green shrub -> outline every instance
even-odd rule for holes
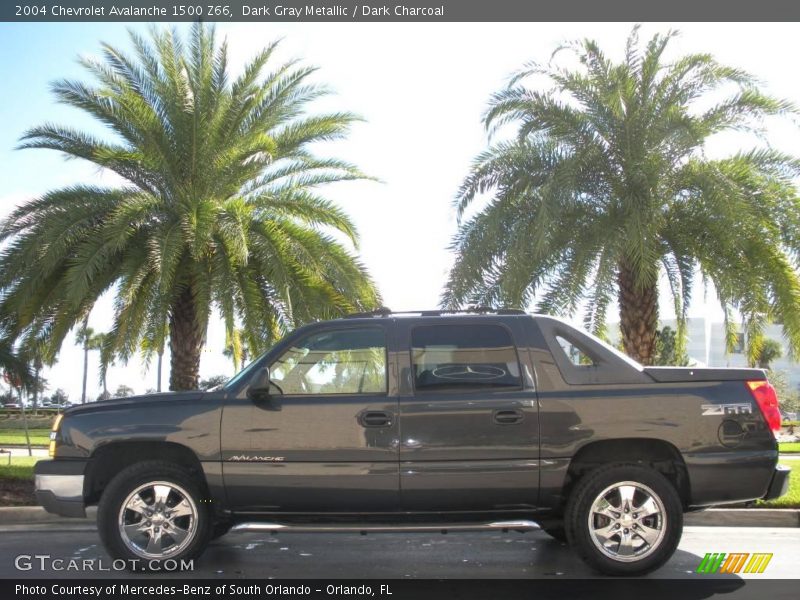
[[[11,457],[11,464],[9,465],[8,455],[0,455],[0,479],[19,479],[32,480],[34,476],[33,470],[36,463],[41,458],[37,457],[21,457],[17,456]]]
[[[50,430],[56,417],[54,416],[48,416],[44,417],[29,417],[27,420],[29,429],[45,429]],[[4,419],[0,419],[0,429],[6,430],[13,429],[17,429],[24,430],[24,420],[19,416],[17,417],[11,417]]]

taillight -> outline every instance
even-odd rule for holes
[[[61,422],[63,418],[63,414],[58,414],[53,424],[52,429],[50,434],[49,451],[48,453],[50,458],[54,458],[56,450],[56,439],[60,428]]]
[[[773,386],[766,380],[757,380],[753,381],[747,381],[746,384],[757,402],[767,424],[770,429],[775,432],[779,431],[781,426],[781,417],[779,409],[777,394]]]

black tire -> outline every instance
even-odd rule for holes
[[[660,473],[650,468],[636,464],[615,464],[599,468],[587,474],[578,481],[568,501],[565,512],[565,528],[568,541],[577,554],[589,565],[602,573],[619,576],[640,575],[656,570],[669,560],[678,546],[683,529],[683,510],[679,495],[673,485]],[[632,508],[628,514],[618,511],[610,511],[624,520],[615,523],[608,517],[595,515],[592,528],[589,522],[592,505],[608,489],[626,482],[637,484],[636,499],[628,502]],[[646,521],[633,522],[630,526],[636,508],[642,508],[645,496],[654,493],[663,508],[658,514],[664,517],[659,526],[657,520],[659,516],[645,517]],[[621,550],[623,531],[633,544],[640,544],[641,557],[623,556],[614,550],[614,543]],[[608,526],[622,530],[609,532],[612,537],[607,546],[597,539],[590,529]],[[654,531],[660,532],[652,544],[646,545],[645,538],[636,533],[637,528],[650,534]],[[612,490],[609,494],[617,494],[621,501],[621,494]]]
[[[543,532],[544,532],[552,538],[558,541],[563,543],[567,543],[567,538],[565,528],[563,522],[557,523],[556,522],[540,526]]]
[[[225,521],[219,521],[214,523],[212,533],[211,540],[215,540],[225,535],[229,532],[233,525],[233,523]]]
[[[145,461],[126,468],[113,478],[101,496],[97,514],[98,533],[111,558],[124,560],[130,570],[162,570],[172,567],[172,560],[177,564],[197,558],[205,550],[213,532],[213,518],[208,503],[203,501],[206,496],[196,478],[184,469],[172,463],[164,461]],[[175,523],[192,523],[191,533],[186,536],[185,547],[181,548],[176,541],[175,553],[163,554],[160,558],[144,556],[134,551],[123,538],[121,522],[123,505],[136,490],[150,483],[168,483],[171,490],[166,506],[173,503],[185,493],[190,500],[185,506],[192,506],[194,514],[184,517],[174,517],[175,521],[159,527],[167,535],[164,539],[167,544],[175,541],[169,536],[168,527],[175,527]],[[125,517],[141,518],[139,522],[144,523],[145,517],[134,511],[125,511]]]

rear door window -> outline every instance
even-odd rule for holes
[[[498,325],[468,324],[448,324],[416,327],[412,332],[412,365],[415,390],[419,392],[444,391],[463,392],[483,390],[512,390],[521,388],[520,369],[516,350],[509,331]]]

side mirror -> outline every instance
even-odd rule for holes
[[[258,371],[251,381],[247,394],[250,399],[263,401],[268,399],[270,395],[270,372],[268,367],[264,367]]]

